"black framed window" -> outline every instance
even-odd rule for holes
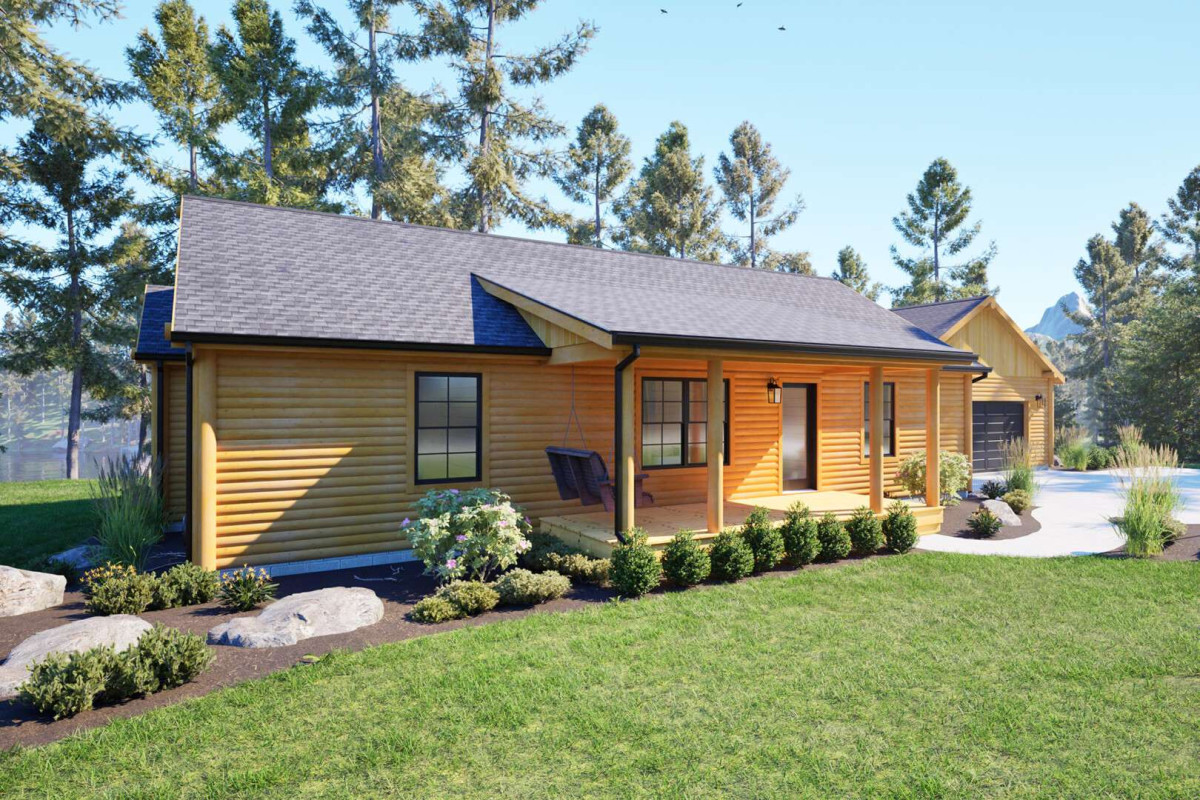
[[[895,456],[895,383],[885,382],[883,386],[883,395],[884,399],[883,416],[884,427],[883,436],[883,455],[888,456]],[[863,453],[864,457],[870,457],[870,385],[868,381],[864,385],[864,448]]]
[[[707,381],[703,379],[682,379],[644,378],[642,382],[642,468],[650,469],[707,465]],[[725,406],[723,434],[725,444],[724,463],[729,465],[729,421],[730,417],[729,380],[724,380]]]
[[[481,480],[481,424],[482,404],[480,375],[465,373],[416,373],[416,484]]]

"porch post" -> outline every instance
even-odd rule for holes
[[[621,462],[617,472],[618,487],[617,520],[618,530],[623,534],[635,526],[635,477],[636,467],[634,425],[635,385],[634,370],[631,365],[620,373],[621,385],[621,412],[619,436],[621,444],[620,458]]]
[[[925,416],[926,436],[926,451],[927,469],[925,498],[927,507],[936,507],[940,505],[940,399],[939,395],[940,385],[940,367],[928,369],[926,379],[926,412]]]
[[[874,366],[870,368],[868,389],[869,393],[869,493],[871,510],[877,513],[882,512],[884,507],[884,457],[883,453],[884,405],[883,366]]]
[[[723,372],[723,360],[711,358],[708,362],[707,383],[707,425],[706,442],[707,470],[707,530],[712,533],[718,533],[724,528],[723,511],[723,474],[725,442],[723,433],[725,414],[725,398]]]
[[[214,569],[216,565],[216,439],[217,404],[216,393],[217,369],[217,353],[210,351],[197,351],[194,355],[194,420],[193,445],[196,449],[195,472],[192,478],[194,484],[193,503],[192,557],[194,562],[207,569]]]
[[[1046,390],[1044,404],[1044,425],[1045,463],[1046,467],[1052,467],[1054,462],[1055,436],[1054,381],[1049,377],[1046,382]]]

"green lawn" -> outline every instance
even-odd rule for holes
[[[568,614],[540,615],[346,654],[88,732],[57,744],[0,757],[0,782],[9,797],[45,796],[70,785],[73,796],[138,797],[611,797],[1007,797],[1200,797],[1200,636],[1200,574],[1192,564],[1093,559],[1045,560],[918,554],[604,606]]]
[[[94,533],[94,523],[91,496],[95,480],[54,480],[47,481],[0,483],[0,564],[22,567],[34,566],[41,559],[79,544]]]

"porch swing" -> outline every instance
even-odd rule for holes
[[[545,449],[561,500],[579,499],[582,506],[602,504],[606,512],[615,511],[615,499],[614,486],[603,458],[597,451],[587,449],[580,418],[576,410],[575,393],[575,368],[571,368],[571,406],[561,446],[549,446]],[[634,475],[634,489],[635,507],[651,506],[654,502],[652,495],[644,491],[642,482],[648,475],[643,473]],[[582,448],[567,447],[573,420]]]

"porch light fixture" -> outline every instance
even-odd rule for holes
[[[769,377],[767,385],[767,399],[770,404],[780,404],[782,401],[782,387],[774,377]]]
[[[1036,394],[1034,399],[1036,404],[1036,408],[1040,409],[1044,407],[1044,396],[1041,394]]]

